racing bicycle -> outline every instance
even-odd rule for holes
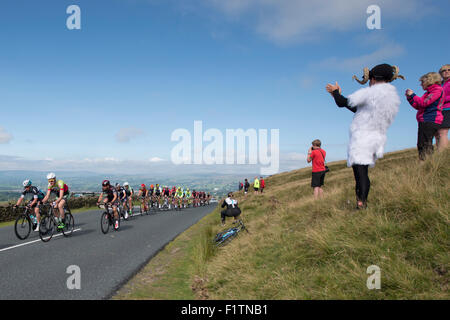
[[[217,234],[213,241],[216,246],[219,247],[223,246],[227,244],[233,239],[238,236],[239,233],[244,230],[248,233],[250,232],[248,230],[241,219],[237,221],[233,222],[233,224],[238,224],[234,226]]]

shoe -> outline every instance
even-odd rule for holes
[[[115,226],[114,226],[117,231],[119,228],[119,223],[117,219],[115,222]]]
[[[125,220],[128,219],[128,215],[129,217],[128,213],[125,213],[125,218],[124,216]]]
[[[36,226],[34,230],[35,232],[39,232],[39,226],[41,225],[37,224],[36,225]]]
[[[65,228],[66,225],[62,222],[60,223],[59,223],[57,228],[60,230]]]

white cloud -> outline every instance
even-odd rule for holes
[[[115,137],[118,142],[123,143],[127,143],[131,141],[133,139],[143,134],[143,131],[140,129],[132,127],[128,127],[130,128],[123,128],[119,130]]]
[[[372,0],[344,0],[338,1],[320,0],[214,0],[203,0],[204,2],[233,19],[248,24],[256,31],[276,43],[286,43],[306,41],[322,37],[325,33],[337,31],[362,30],[366,29],[366,21],[369,16],[366,11],[369,6],[374,4]],[[381,7],[382,26],[384,19],[393,21],[419,18],[433,9],[429,3],[425,4],[418,0],[378,0],[377,5]]]
[[[354,57],[346,58],[340,59],[342,58],[334,57],[328,58],[320,62],[312,64],[314,67],[318,67],[324,69],[330,69],[342,71],[356,70],[361,72],[358,76],[362,76],[363,67],[368,67],[370,68],[376,65],[400,56],[404,54],[406,50],[403,46],[396,44],[391,44],[386,44],[372,52],[362,55]]]
[[[0,127],[0,144],[6,144],[10,142],[13,138],[12,135],[7,132],[6,131],[3,127]]]
[[[156,163],[156,162],[160,162],[164,161],[164,159],[157,157],[153,157],[149,159],[149,162]]]

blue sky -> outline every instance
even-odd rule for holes
[[[0,169],[113,170],[126,167],[137,172],[164,170],[170,167],[170,152],[176,143],[170,140],[171,133],[180,127],[193,131],[194,120],[202,120],[204,129],[280,129],[280,172],[305,165],[304,157],[313,139],[320,138],[330,160],[345,159],[351,113],[337,108],[325,88],[327,83],[338,81],[347,95],[362,87],[351,79],[354,74],[361,76],[363,67],[385,62],[399,66],[406,79],[394,82],[403,101],[398,116],[388,133],[387,152],[416,146],[417,130],[415,112],[402,97],[408,87],[422,94],[418,80],[420,76],[450,62],[447,21],[450,3],[446,1],[428,1],[408,0],[386,1],[346,0],[339,1],[266,0],[187,0],[33,1],[3,0],[0,5],[0,137]],[[66,8],[74,3],[81,8],[81,30],[68,30]],[[368,30],[366,8],[374,4],[381,8],[381,30]]]

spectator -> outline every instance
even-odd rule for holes
[[[350,129],[350,139],[348,149],[348,154],[347,165],[353,169],[356,184],[355,189],[357,201],[357,209],[364,209],[367,205],[367,200],[370,188],[370,182],[368,174],[368,166],[374,167],[377,159],[383,157],[386,140],[386,132],[398,112],[400,104],[400,100],[396,88],[389,83],[399,78],[405,79],[399,73],[399,68],[385,64],[375,66],[371,71],[365,67],[363,81],[359,81],[356,76],[352,77],[361,84],[365,84],[370,80],[369,87],[358,90],[347,98],[341,95],[341,89],[337,82],[335,85],[328,84],[326,88],[329,93],[333,96],[338,107],[344,107],[355,113]]]
[[[232,192],[230,192],[227,197],[222,204],[221,208],[227,207],[226,209],[221,211],[221,222],[223,227],[225,224],[226,217],[233,217],[236,222],[239,216],[240,216],[241,212],[240,208],[238,206],[238,201],[233,198],[233,196]]]
[[[265,187],[265,181],[262,176],[261,178],[260,176],[260,190],[262,194],[263,192],[263,191]]]
[[[245,196],[247,196],[250,185],[247,178],[246,180],[245,178],[244,187],[244,192]]]
[[[425,160],[426,156],[433,153],[433,138],[439,130],[443,120],[442,110],[444,99],[444,92],[441,85],[442,81],[441,76],[435,72],[430,72],[421,77],[420,79],[422,87],[426,92],[422,97],[417,96],[411,89],[407,89],[406,92],[407,99],[411,106],[417,110],[416,118],[418,122],[418,137],[417,144],[420,160]]]
[[[240,192],[243,188],[243,183],[241,182],[239,182],[239,190]]]
[[[311,186],[314,191],[314,197],[316,200],[323,197],[323,191],[322,187],[324,184],[324,180],[326,172],[325,165],[326,150],[321,149],[321,141],[317,139],[312,142],[312,146],[308,151],[307,162],[310,163],[312,162],[312,175]]]
[[[258,193],[260,186],[260,182],[258,178],[259,177],[255,177],[254,184],[254,188],[255,194],[259,194]]]
[[[443,116],[443,121],[440,128],[437,133],[436,138],[437,146],[439,150],[445,150],[448,146],[448,134],[450,126],[450,64],[442,66],[439,73],[443,79],[443,83],[442,83],[444,94],[444,103],[442,112]]]

